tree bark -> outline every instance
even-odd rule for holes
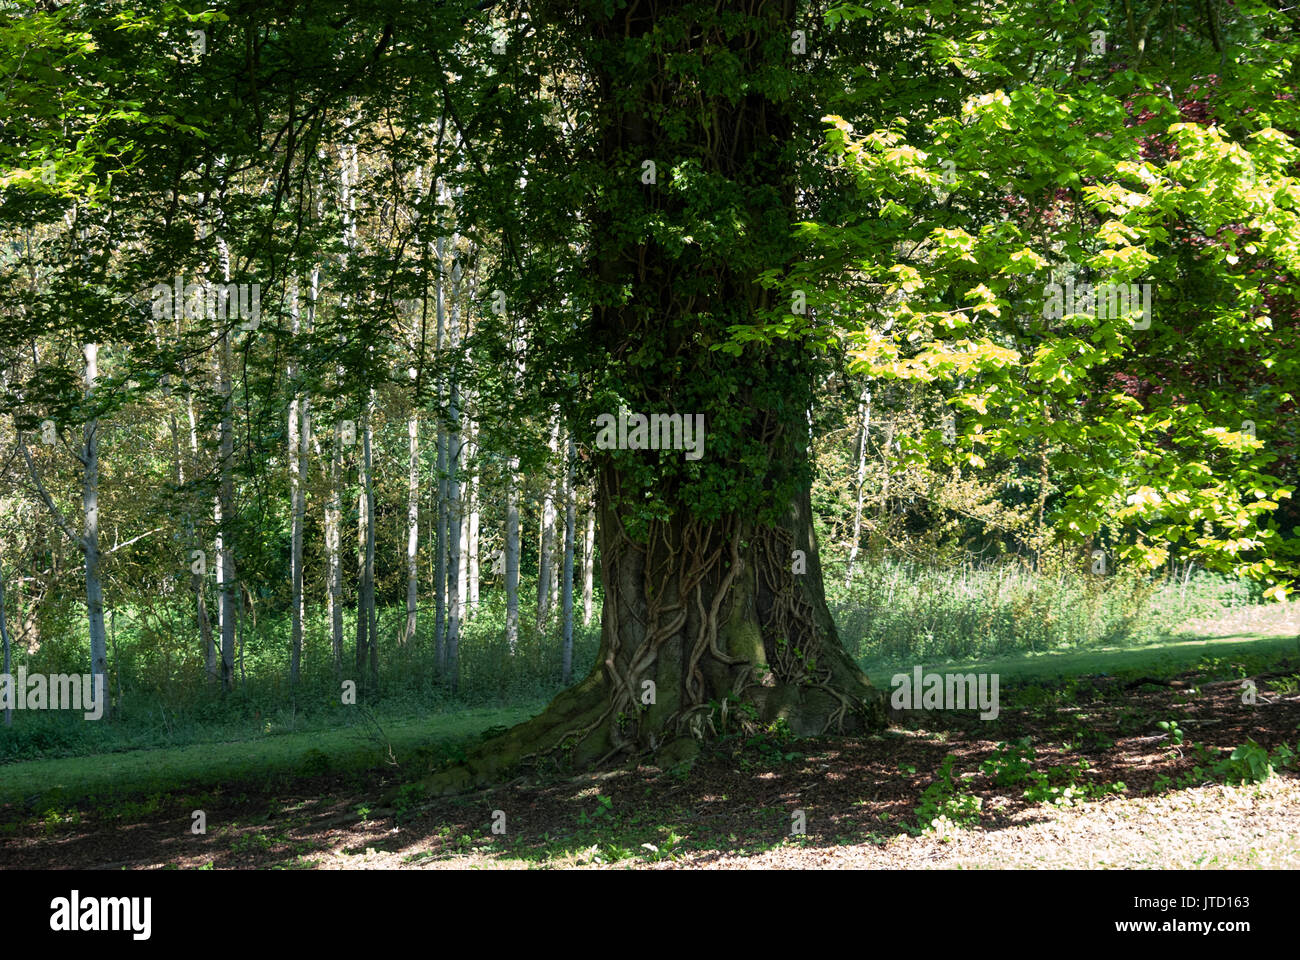
[[[507,472],[505,540],[503,552],[506,598],[506,642],[512,656],[517,648],[519,632],[519,597],[518,593],[520,560],[519,525],[519,490],[518,475],[520,464],[518,456],[511,456],[508,461]]]
[[[592,618],[593,608],[595,525],[595,510],[594,505],[589,507],[586,513],[583,541],[583,557],[582,561],[583,577],[582,596],[583,612],[582,623],[584,627],[588,626]]]
[[[419,469],[419,419],[418,412],[414,406],[408,420],[409,459],[408,464],[407,533],[407,568],[406,621],[402,642],[409,644],[414,641],[416,634],[418,587]]]
[[[331,627],[331,644],[336,676],[341,676],[343,652],[343,632],[342,589],[343,578],[341,548],[342,502],[341,482],[343,441],[341,431],[336,428],[330,455],[329,478],[329,497],[325,512],[325,535],[328,560],[327,611]]]
[[[469,475],[466,498],[468,514],[467,529],[466,560],[468,570],[467,583],[466,620],[476,615],[480,598],[480,532],[481,518],[479,453],[478,446],[478,422],[472,418],[469,422],[470,447],[467,456]]]
[[[0,661],[0,674],[3,674],[7,682],[14,682],[8,679],[11,675],[11,644],[6,619],[6,587],[3,551],[4,544],[0,541],[0,653],[3,657]],[[7,705],[4,712],[4,724],[9,727],[12,723],[12,710]],[[0,512],[4,512],[5,504],[0,503]]]
[[[226,691],[234,690],[235,635],[238,597],[234,590],[235,582],[231,524],[235,517],[234,500],[234,440],[231,338],[229,328],[223,326],[219,338],[218,362],[219,370],[219,392],[222,402],[219,443],[220,467],[220,482],[217,508],[220,513],[217,576],[220,602],[221,666],[223,686]],[[231,274],[229,249],[224,240],[217,236],[219,268],[225,284],[229,285]],[[230,317],[229,304],[223,314]]]
[[[869,438],[871,410],[871,395],[869,387],[864,386],[858,407],[860,425],[857,439],[856,454],[855,508],[845,580],[846,587],[852,582],[856,559],[860,550],[861,527],[865,488],[867,442]]]
[[[435,621],[435,662],[440,673],[446,674],[446,647],[445,643],[448,535],[447,471],[448,453],[448,437],[444,419],[440,411],[436,436],[435,483],[436,499],[434,581]],[[440,358],[444,347],[446,324],[444,252],[444,241],[440,236],[435,243],[436,262],[437,266],[435,281],[436,329],[436,349]],[[440,377],[437,387],[437,401],[440,409],[445,399],[445,383]],[[440,184],[438,189],[440,198],[445,198],[445,188]]]
[[[564,496],[565,504],[565,518],[561,598],[562,618],[562,683],[569,684],[572,678],[573,642],[574,544],[576,517],[576,495],[575,488],[576,466],[576,448],[571,434],[567,442]]]
[[[289,462],[291,524],[290,563],[291,585],[291,637],[290,684],[295,687],[299,681],[303,639],[304,602],[303,593],[303,532],[305,512],[305,497],[304,484],[307,461],[307,429],[304,399],[298,381],[298,362],[294,359],[289,363],[288,378],[293,392],[288,415],[288,431],[287,458]],[[290,301],[291,333],[295,339],[300,335],[302,327],[299,309],[298,283],[296,277],[292,283]]]
[[[537,628],[541,633],[546,627],[550,611],[554,570],[554,530],[556,521],[555,500],[555,478],[548,477],[545,481],[540,517],[537,605]],[[559,424],[557,419],[551,425],[548,447],[553,457],[558,453]],[[548,459],[548,467],[552,465]]]
[[[219,377],[219,394],[222,400],[222,411],[219,437],[220,481],[215,507],[217,532],[216,545],[216,576],[219,605],[218,611],[220,642],[220,670],[223,689],[229,691],[234,689],[235,611],[233,552],[230,546],[231,534],[229,525],[233,517],[233,405],[230,375],[231,356],[228,334],[223,331],[220,337],[218,351]]]
[[[368,397],[362,416],[362,488],[359,495],[359,518],[358,537],[360,577],[359,577],[355,665],[358,676],[368,669],[372,690],[378,679],[378,661],[376,637],[375,574],[375,548],[372,434],[373,393]]]
[[[459,515],[460,519],[458,534],[459,554],[457,562],[457,573],[458,623],[462,624],[466,622],[468,609],[469,551],[469,518],[470,506],[469,502],[470,484],[465,480],[459,480]],[[457,468],[457,477],[463,477],[467,472],[466,468],[471,441],[466,420],[462,416],[461,451]]]
[[[215,645],[213,640],[211,619],[207,608],[206,576],[191,570],[191,588],[195,597],[196,616],[205,663],[207,681],[214,686],[219,680]],[[199,450],[197,421],[192,387],[187,387],[186,403],[189,432],[189,443],[191,459],[191,476],[197,476]],[[187,535],[192,550],[202,551],[203,545],[194,521],[187,508],[186,521]]]
[[[520,519],[519,508],[520,486],[519,480],[520,458],[513,451],[507,461],[506,480],[506,500],[505,541],[503,549],[503,560],[506,595],[506,619],[505,630],[508,649],[513,657],[517,649],[519,634]],[[524,344],[518,334],[518,319],[511,319],[516,326],[512,336],[511,349],[515,357],[513,376],[509,382],[512,395],[521,388],[524,370]]]
[[[461,444],[459,364],[453,362],[449,379],[448,438],[447,469],[448,545],[447,598],[446,677],[449,688],[453,693],[458,689],[459,673],[458,653],[461,616],[461,498],[459,472]],[[454,354],[460,347],[460,306],[459,302],[461,269],[457,262],[452,268],[452,293],[450,315],[449,344]]]
[[[99,493],[99,420],[92,417],[83,427],[83,513],[84,521],[82,537],[85,563],[86,590],[91,656],[92,688],[96,695],[105,698],[103,716],[108,717],[107,646],[104,619],[102,583],[100,574],[99,515],[98,497]],[[83,350],[85,361],[85,394],[88,402],[92,402],[98,379],[98,344],[86,344]]]

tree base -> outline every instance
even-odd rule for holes
[[[652,757],[655,765],[667,769],[694,759],[704,742],[736,728],[749,736],[779,722],[795,737],[867,734],[882,730],[889,722],[885,699],[845,654],[839,654],[823,681],[797,684],[770,681],[749,683],[743,691],[694,714],[684,733],[673,728],[682,725],[667,723],[657,731],[642,729],[634,740],[620,735],[607,685],[598,666],[584,681],[560,693],[541,714],[477,745],[464,762],[434,773],[420,782],[427,795],[444,796],[490,787],[521,773],[554,774],[602,767],[612,762]]]

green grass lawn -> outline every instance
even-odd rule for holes
[[[1036,653],[1019,653],[1003,657],[971,661],[924,663],[922,667],[949,672],[998,674],[1002,683],[1038,680],[1054,677],[1103,674],[1140,676],[1146,674],[1163,677],[1194,668],[1204,659],[1234,660],[1244,657],[1266,660],[1300,657],[1300,641],[1293,633],[1283,636],[1267,631],[1232,636],[1172,637],[1137,646],[1102,646],[1085,649]],[[910,672],[915,662],[903,663],[869,663],[863,666],[874,684],[883,689],[890,689],[890,678],[898,672]]]
[[[87,798],[140,796],[326,773],[357,772],[416,759],[419,753],[466,743],[490,727],[514,725],[541,711],[547,701],[536,700],[513,707],[475,708],[418,717],[380,718],[378,722],[266,735],[242,740],[123,751],[76,757],[0,764],[0,803],[72,803]],[[1090,674],[1167,676],[1196,667],[1204,660],[1265,662],[1300,657],[1300,642],[1290,619],[1277,618],[1261,623],[1202,625],[1199,635],[1183,635],[1136,646],[1107,646],[1048,653],[1027,653],[974,661],[924,664],[928,668],[954,672],[998,673],[1003,683]],[[892,674],[910,671],[914,663],[866,663],[872,682],[888,691]]]
[[[28,800],[72,802],[88,797],[144,795],[181,790],[199,790],[213,786],[316,773],[357,771],[382,766],[391,756],[400,762],[410,759],[422,748],[470,740],[489,727],[519,723],[543,709],[544,700],[512,707],[471,709],[416,719],[381,722],[382,734],[373,726],[360,725],[267,736],[251,740],[116,752],[91,756],[21,762],[0,766],[0,805]]]

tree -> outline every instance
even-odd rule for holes
[[[1287,97],[1263,113],[1249,107],[1296,45],[1279,22],[1285,42],[1264,42],[1264,26],[1277,15],[1259,6],[1222,36],[1211,19],[1188,44],[1160,42],[1146,31],[1159,5],[1152,5],[1142,26],[1112,42],[1092,36],[1092,8],[1059,6],[1047,20],[1017,5],[992,32],[978,10],[953,29],[976,55],[955,91],[932,101],[924,117],[863,132],[845,116],[826,116],[828,150],[839,160],[857,207],[841,221],[808,224],[819,254],[787,280],[817,292],[809,298],[847,341],[858,371],[934,390],[951,412],[944,423],[901,441],[904,465],[935,463],[982,471],[990,458],[1029,455],[1039,462],[1038,519],[1064,540],[1150,570],[1161,568],[1173,553],[1266,583],[1268,596],[1284,597],[1300,571],[1300,546],[1277,518],[1295,488],[1294,384],[1300,376],[1294,293],[1296,216],[1290,200],[1297,148],[1288,134],[1300,121]],[[1207,77],[1204,54],[1232,40],[1242,45],[1226,75]]]
[[[575,485],[576,453],[572,435],[568,439],[565,460],[565,478],[564,489],[565,515],[562,568],[561,603],[562,645],[561,651],[562,663],[562,681],[567,684],[572,680],[572,668],[574,615],[573,605],[574,583],[574,548],[576,513],[576,492]]]
[[[783,311],[760,282],[763,271],[787,266],[795,254],[790,238],[795,203],[790,77],[795,6],[788,1],[705,5],[655,0],[617,10],[588,6],[581,15],[599,120],[587,241],[592,312],[587,332],[591,401],[572,419],[589,437],[596,479],[605,600],[600,651],[593,671],[532,720],[484,744],[467,764],[434,777],[431,788],[453,791],[490,778],[526,757],[564,750],[575,763],[595,763],[617,755],[658,749],[662,763],[687,757],[728,709],[745,724],[785,721],[797,734],[873,729],[884,719],[879,695],[840,646],[825,600],[808,494],[808,405],[816,359],[798,343],[724,350],[732,330]],[[635,416],[677,416],[677,450],[605,449],[594,434],[595,412],[616,416],[622,406]],[[707,438],[707,452],[692,462],[682,448]],[[702,417],[703,435],[685,435]]]
[[[0,545],[0,674],[6,678],[5,683],[9,683],[11,660],[11,650],[10,639],[6,619],[6,591],[3,547]],[[7,704],[4,711],[4,722],[7,727],[12,724],[12,709]]]

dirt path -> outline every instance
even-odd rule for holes
[[[688,852],[673,860],[600,862],[581,854],[552,866],[601,869],[853,869],[1050,868],[1227,869],[1238,868],[1300,869],[1300,778],[1279,778],[1259,786],[1191,788],[1168,796],[1135,799],[1111,798],[1071,809],[1040,808],[1019,813],[1012,824],[998,828],[961,831],[948,840],[899,834],[885,841],[830,846],[790,841],[760,853]],[[485,852],[412,862],[408,858],[421,847],[418,841],[409,848],[349,855],[336,851],[318,864],[324,869],[527,869],[537,864]]]

